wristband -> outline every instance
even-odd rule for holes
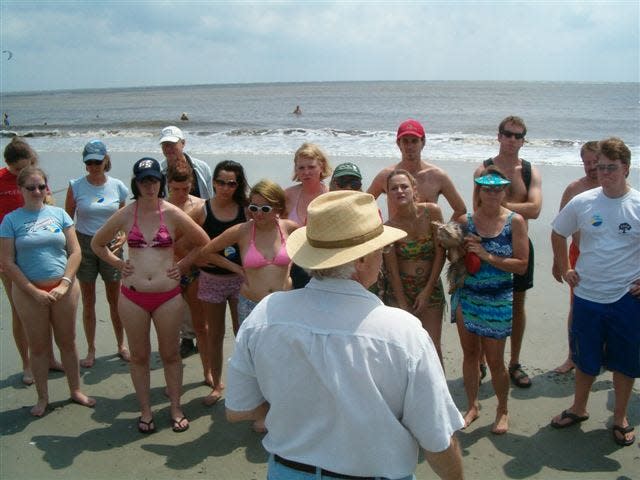
[[[69,277],[64,276],[62,277],[61,278],[62,281],[66,281],[70,286],[73,282]]]

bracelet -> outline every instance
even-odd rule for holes
[[[64,276],[60,278],[62,279],[60,280],[68,282],[69,286],[70,285],[74,282],[68,277]]]

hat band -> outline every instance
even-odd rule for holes
[[[338,240],[316,240],[307,236],[307,241],[312,247],[319,248],[344,248],[359,245],[379,236],[384,232],[384,227],[381,223],[377,228],[369,232],[359,236]]]

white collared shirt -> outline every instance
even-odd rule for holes
[[[266,400],[271,404],[266,423],[268,433],[262,442],[268,451],[288,459],[351,475],[397,478],[412,474],[417,464],[419,445],[432,452],[442,451],[449,447],[452,434],[463,426],[463,420],[451,397],[434,345],[417,318],[402,310],[385,306],[379,299],[353,280],[313,279],[304,289],[272,294],[261,301],[242,324],[228,369],[226,407],[235,411],[250,411]]]

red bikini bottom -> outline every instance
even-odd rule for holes
[[[141,292],[134,290],[122,285],[120,291],[125,297],[149,313],[153,313],[156,309],[169,300],[178,295],[181,294],[181,289],[179,285],[171,290],[163,292]]]

